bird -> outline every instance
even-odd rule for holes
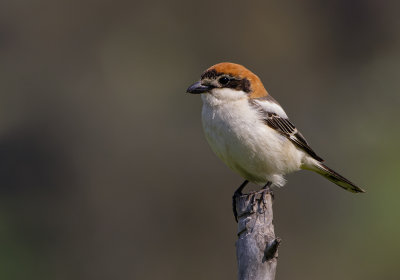
[[[203,102],[201,117],[205,136],[214,153],[231,169],[241,175],[245,180],[236,191],[241,193],[242,189],[250,182],[268,189],[272,184],[281,188],[286,182],[284,176],[295,171],[306,170],[313,171],[346,190],[355,193],[361,193],[365,191],[326,165],[321,157],[317,155],[300,132],[290,120],[281,105],[269,94],[258,76],[240,64],[225,62],[213,65],[204,71],[200,80],[191,85],[186,92],[192,94],[200,94]]]

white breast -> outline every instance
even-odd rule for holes
[[[232,169],[237,172],[246,179],[260,185],[270,181],[278,185],[283,185],[285,181],[283,175],[300,169],[301,161],[305,154],[295,147],[288,139],[271,128],[264,123],[261,118],[258,111],[250,105],[246,96],[227,101],[222,99],[215,95],[211,94],[202,94],[203,101],[202,118],[203,128],[208,142],[213,150],[218,156],[222,160]]]

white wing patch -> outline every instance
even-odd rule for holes
[[[281,106],[278,103],[272,102],[266,99],[253,99],[254,103],[255,103],[261,107],[264,111],[274,113],[278,115],[279,117],[284,118],[288,118],[287,114],[285,112]]]

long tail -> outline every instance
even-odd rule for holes
[[[315,168],[311,169],[314,171],[323,176],[332,182],[348,191],[355,193],[363,193],[366,191],[361,188],[357,186],[353,183],[333,170],[328,167],[319,161],[318,164],[314,165]]]

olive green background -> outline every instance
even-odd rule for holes
[[[203,136],[200,119],[201,101],[199,96],[185,94],[186,88],[198,79],[203,70],[216,63],[226,61],[243,64],[259,75],[268,91],[278,100],[318,154],[325,159],[328,165],[366,189],[366,194],[350,194],[318,175],[304,171],[288,176],[288,185],[275,191],[275,231],[283,240],[279,253],[277,279],[399,279],[400,237],[400,168],[399,157],[400,77],[400,7],[397,1],[315,1],[152,1],[56,0],[18,1],[0,1],[0,279],[236,279],[236,261],[235,252],[236,228],[231,209],[231,195],[242,179],[228,168],[212,153]]]

